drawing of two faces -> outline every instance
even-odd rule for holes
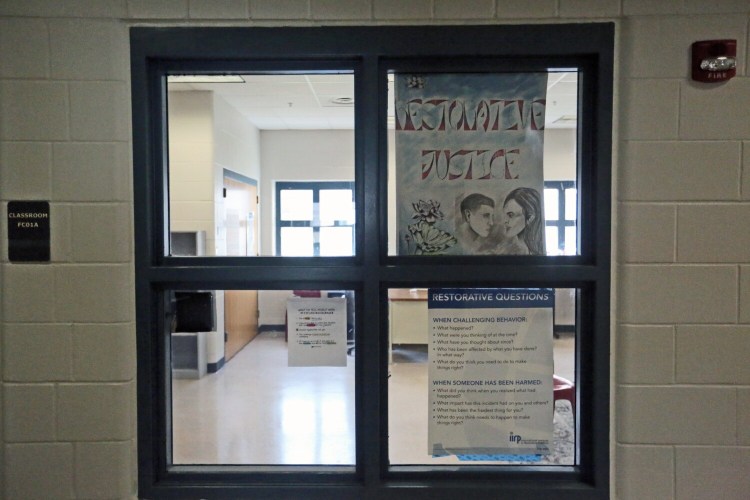
[[[460,204],[460,211],[463,219],[468,225],[470,238],[476,242],[473,247],[477,253],[504,255],[544,255],[544,247],[542,231],[543,224],[541,196],[537,190],[523,187],[512,190],[505,198],[502,209],[502,222],[495,220],[495,202],[489,197],[479,193],[468,194]]]

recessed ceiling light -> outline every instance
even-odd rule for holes
[[[171,75],[167,77],[168,83],[243,83],[246,81],[239,75]]]
[[[334,104],[344,106],[349,106],[353,105],[354,101],[354,97],[337,97],[332,99],[331,98],[331,103]]]

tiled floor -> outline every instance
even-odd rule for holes
[[[283,332],[267,332],[258,336],[218,372],[196,380],[177,379],[173,381],[173,464],[314,464],[343,465],[355,463],[354,382],[354,356],[347,356],[347,367],[288,367],[286,345]],[[391,463],[456,463],[456,458],[433,459],[427,455],[427,364],[422,362],[395,362],[390,366],[389,393],[389,442]],[[573,337],[564,337],[555,341],[555,372],[573,381]]]
[[[217,373],[209,374],[198,380],[173,380],[173,425],[174,431],[173,464],[351,464],[355,463],[354,424],[354,357],[348,356],[348,367],[288,367],[286,343],[283,332],[266,332],[256,337]]]

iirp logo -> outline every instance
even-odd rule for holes
[[[515,433],[511,431],[509,435],[509,442],[512,442],[518,444],[522,440],[522,436],[517,434],[513,434]]]

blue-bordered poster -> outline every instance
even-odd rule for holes
[[[395,141],[398,255],[544,255],[543,168],[543,153],[547,73],[469,74],[396,74],[395,79]]]
[[[551,452],[553,431],[553,323],[554,289],[526,289],[495,288],[491,289],[428,289],[429,347],[429,403],[428,454],[434,456],[457,455],[477,455],[489,457],[500,455],[545,455]]]

